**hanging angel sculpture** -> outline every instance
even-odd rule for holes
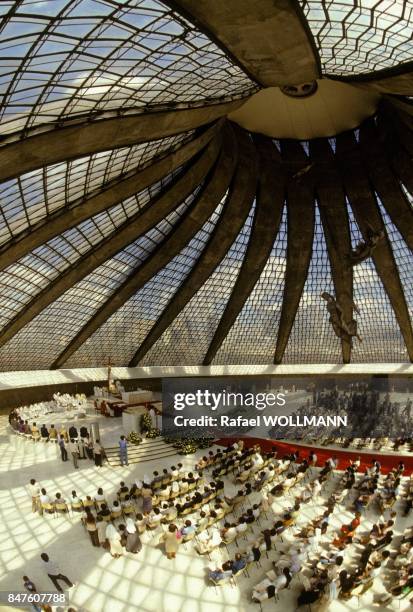
[[[320,296],[327,302],[326,306],[330,316],[329,320],[337,337],[341,339],[348,340],[352,346],[352,338],[356,336],[360,343],[363,340],[357,332],[357,322],[353,319],[348,322],[344,320],[343,312],[341,307],[334,296],[324,291]],[[353,303],[352,305],[355,311],[359,314],[357,306]]]
[[[351,252],[349,256],[349,259],[352,266],[358,265],[370,257],[378,245],[385,237],[385,233],[383,229],[376,231],[369,225],[367,232],[367,236],[365,241],[360,241],[356,246]]]

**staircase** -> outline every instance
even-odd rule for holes
[[[134,464],[161,459],[177,455],[176,449],[170,444],[166,444],[161,437],[153,439],[146,439],[145,437],[139,445],[128,444],[128,460],[129,464]],[[112,467],[117,467],[121,465],[119,455],[119,448],[117,447],[105,447],[105,451],[109,465]]]

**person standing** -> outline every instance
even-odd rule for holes
[[[54,424],[51,424],[49,431],[49,439],[54,441],[57,439],[58,435],[57,429],[55,428]]]
[[[84,440],[81,436],[78,440],[79,456],[80,459],[86,459],[85,441]]]
[[[75,469],[78,469],[79,449],[78,445],[74,438],[71,438],[71,439],[69,443],[69,449],[72,456],[73,462]]]
[[[32,512],[38,511],[40,515],[41,513],[42,515],[40,500],[40,487],[36,481],[35,479],[31,479],[28,488],[32,501]]]
[[[128,465],[127,443],[126,437],[123,434],[120,438],[119,443],[119,453],[121,465]]]
[[[102,447],[101,447],[99,439],[96,439],[96,440],[93,446],[93,451],[94,455],[95,465],[99,467],[102,467]]]
[[[61,460],[64,462],[68,460],[68,456],[66,448],[65,441],[63,437],[59,436],[58,442],[61,454]]]
[[[163,533],[160,537],[160,542],[164,542],[166,555],[168,559],[172,559],[176,557],[176,553],[178,549],[180,541],[177,528],[175,524],[170,524],[167,531]]]
[[[85,438],[85,445],[87,456],[89,459],[93,461],[94,460],[93,443],[91,439],[90,438],[89,433]]]
[[[74,586],[68,577],[63,574],[57,564],[51,561],[46,553],[41,553],[41,558],[44,563],[44,568],[47,574],[53,583],[56,589],[61,593],[63,593],[63,590],[60,585],[58,581],[60,580],[66,583],[69,588]]]
[[[88,507],[86,510],[85,525],[91,539],[92,545],[95,547],[99,547],[100,545],[98,533],[98,529],[96,521],[92,513]]]
[[[126,518],[126,551],[136,554],[142,549],[142,544],[138,533],[135,524],[131,518]]]
[[[119,532],[112,523],[108,523],[106,530],[106,538],[109,542],[110,548],[110,552],[113,558],[117,558],[123,555],[123,549],[121,543],[121,536]]]

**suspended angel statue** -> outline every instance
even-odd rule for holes
[[[369,225],[367,232],[367,237],[365,241],[360,241],[356,246],[351,252],[349,256],[350,262],[352,266],[358,265],[370,257],[380,242],[384,239],[385,235],[384,230],[380,230],[376,231]]]
[[[310,163],[294,174],[292,177],[294,179],[300,180],[305,174],[309,172],[314,165],[314,163]]]
[[[340,305],[332,295],[324,291],[320,296],[327,302],[326,306],[330,316],[329,320],[337,337],[341,339],[348,340],[352,346],[352,338],[356,336],[360,343],[363,340],[357,332],[357,322],[353,319],[349,322],[345,322],[342,309]],[[359,314],[357,306],[353,303],[352,305],[355,311]]]

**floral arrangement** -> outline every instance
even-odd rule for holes
[[[159,429],[157,428],[150,428],[148,431],[147,429],[146,438],[151,439],[153,439],[159,437],[161,433]]]
[[[213,442],[213,437],[209,436],[203,436],[198,438],[187,437],[179,438],[164,438],[165,442],[173,445],[177,450],[179,454],[186,455],[195,453],[197,449],[210,447]]]
[[[138,435],[138,433],[134,431],[131,431],[127,439],[131,444],[138,445],[142,442],[142,437]]]
[[[152,421],[150,416],[148,412],[144,412],[146,413],[142,414],[140,423],[141,431],[144,432],[150,431],[153,427],[152,426]]]

